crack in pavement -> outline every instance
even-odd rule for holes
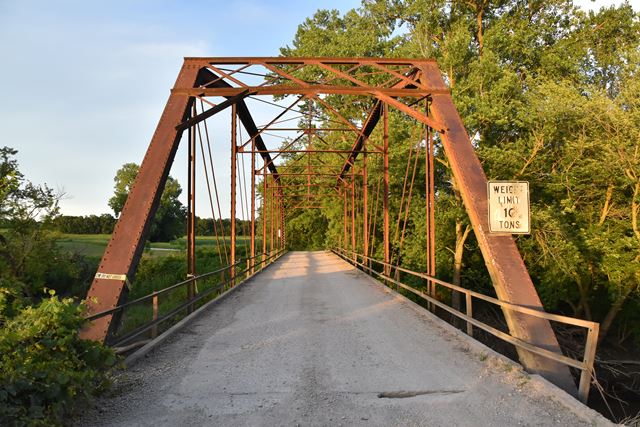
[[[386,392],[382,392],[377,395],[378,398],[387,398],[391,399],[404,398],[409,398],[424,395],[437,394],[444,395],[462,393],[466,390],[426,390],[424,391],[402,391]]]

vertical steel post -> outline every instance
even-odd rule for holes
[[[466,314],[469,318],[473,318],[472,296],[471,293],[467,292],[465,293],[466,299]],[[473,337],[473,325],[469,322],[467,322],[466,326],[467,330],[467,334],[472,337]]]
[[[236,267],[235,269],[236,255],[236,186],[237,164],[237,112],[235,103],[232,107],[231,128],[231,200],[230,217],[231,225],[230,236],[231,248],[230,259],[231,265],[230,269],[231,277],[231,285],[235,286]]]
[[[384,274],[388,276],[390,273],[390,257],[389,234],[389,169],[388,146],[389,131],[388,120],[388,104],[384,103],[383,106],[383,230],[384,263],[385,261]]]
[[[274,230],[275,208],[275,195],[276,195],[275,191],[276,185],[275,178],[272,177],[270,188],[270,222],[270,256],[274,250]]]
[[[281,196],[277,199],[279,200],[278,204],[277,219],[278,224],[277,239],[278,244],[277,246],[278,250],[282,250],[283,238],[282,220],[283,202],[283,198],[282,191],[280,188],[279,196]]]
[[[267,248],[267,201],[268,197],[267,176],[267,162],[263,159],[264,164],[263,185],[262,210],[262,259],[263,263],[262,267],[265,267]]]
[[[188,133],[189,138],[188,147],[188,167],[187,224],[187,278],[191,278],[196,275],[195,258],[195,192],[196,170],[196,136],[195,127],[191,126]],[[195,282],[191,281],[187,286],[187,299],[190,300],[195,297]],[[193,305],[188,305],[188,312],[193,312]],[[195,115],[195,103],[192,108],[192,115]]]
[[[366,138],[363,143],[363,168],[362,172],[363,176],[363,228],[362,226],[363,234],[363,252],[364,256],[368,256],[369,242],[368,229],[369,225],[368,222],[368,183],[367,160],[367,150],[366,146],[367,140]],[[363,263],[368,266],[370,264],[366,258],[363,258]]]
[[[427,125],[425,139],[425,165],[426,171],[425,175],[426,195],[425,201],[426,205],[426,224],[427,240],[426,244],[427,268],[426,273],[430,276],[435,276],[436,272],[435,255],[435,179],[434,168],[433,129]],[[435,283],[428,280],[427,287],[427,292],[432,298],[435,294]],[[429,101],[426,101],[425,110],[426,115],[430,116],[430,108]],[[429,308],[434,309],[433,305],[429,303]]]
[[[312,124],[312,104],[310,98],[308,101],[309,108],[308,109],[308,125],[307,154],[306,152],[307,162],[307,187],[306,202],[308,206],[311,202],[311,155],[310,151],[312,148],[312,134],[311,130]]]
[[[355,164],[352,169],[351,194],[351,248],[353,255],[352,255],[355,261],[357,248],[356,247],[356,226],[355,221],[356,217],[355,184]]]
[[[154,292],[152,299],[152,320],[155,321],[158,319],[158,295]],[[158,329],[157,324],[152,327],[151,332],[151,338],[156,338],[158,334]]]
[[[250,242],[250,251],[251,255],[250,270],[251,274],[254,274],[255,266],[255,258],[256,254],[255,241],[255,222],[256,200],[256,170],[255,139],[251,138],[251,208],[251,219]]]
[[[347,248],[347,244],[348,240],[347,233],[347,213],[348,209],[347,198],[347,187],[346,183],[343,183],[343,242],[342,247],[345,251]]]
[[[281,188],[282,199],[281,206],[281,248],[282,250],[286,249],[286,226],[285,222],[286,218],[286,211],[285,206],[284,193]]]
[[[279,231],[278,235],[279,241],[279,248],[281,251],[284,247],[284,195],[282,189],[280,188],[279,216],[278,215]]]
[[[277,184],[274,190],[274,246],[274,250],[277,251],[279,247],[279,208],[281,200],[279,196],[280,191],[279,184]]]
[[[367,170],[367,141],[365,138],[364,143],[364,153],[362,153],[362,201],[363,205],[362,210],[363,213],[362,218],[362,253],[367,257],[369,253],[369,178]],[[365,257],[363,260],[368,267],[369,262]]]
[[[430,275],[435,276],[436,274],[436,234],[435,211],[435,176],[434,153],[434,148],[433,129],[429,128],[429,172],[430,186],[429,197],[430,209],[429,213],[430,217],[430,232],[429,236],[430,240]]]

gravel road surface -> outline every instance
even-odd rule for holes
[[[445,327],[429,313],[361,273],[333,254],[325,252],[290,252],[275,264],[235,290],[220,303],[213,305],[145,357],[119,375],[111,395],[102,399],[75,424],[85,426],[280,426],[314,425],[347,426],[574,426],[607,424],[601,419],[569,408],[515,365],[481,352],[465,338]]]

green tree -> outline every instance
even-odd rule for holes
[[[11,285],[13,292],[29,301],[39,298],[45,286],[66,293],[74,280],[79,277],[74,264],[70,262],[67,255],[60,252],[55,243],[55,237],[48,229],[49,224],[58,214],[59,209],[58,204],[60,196],[47,186],[38,186],[28,181],[19,170],[17,162],[14,157],[17,151],[8,147],[0,148],[0,187],[2,195],[0,202],[0,219],[3,227],[0,231],[0,279]]]
[[[316,250],[323,249],[325,245],[327,226],[327,220],[324,214],[316,209],[308,209],[291,219],[287,224],[287,234],[296,237],[289,242],[290,249],[295,250]]]
[[[70,216],[62,215],[55,218],[51,224],[54,229],[62,233],[77,234],[112,234],[116,221],[116,219],[110,214],[103,214],[99,216],[95,215],[81,216]]]
[[[540,84],[532,101],[533,111],[545,111],[531,128],[531,155],[523,161],[514,161],[518,173],[535,184],[536,196],[533,215],[537,223],[533,233],[534,240],[523,241],[523,248],[530,257],[532,267],[540,279],[549,303],[561,301],[571,306],[574,314],[601,321],[601,337],[606,337],[613,323],[627,301],[637,295],[640,281],[640,235],[637,222],[640,168],[640,159],[637,142],[640,138],[637,101],[627,102],[640,96],[639,86],[635,81],[623,81],[625,88],[615,99],[609,98],[608,89],[589,86],[585,96],[585,88],[579,89],[565,82]],[[495,165],[492,169],[497,170],[502,166]]]
[[[154,241],[169,241],[184,234],[186,228],[185,223],[186,210],[182,204],[178,199],[182,191],[181,187],[176,179],[168,176],[160,201],[158,208],[152,223],[149,234],[149,240]],[[134,163],[126,163],[117,171],[115,177],[114,195],[109,200],[109,205],[113,210],[117,218],[120,215],[132,186],[139,171],[139,166]]]
[[[0,150],[0,220],[6,220],[10,213],[9,211],[10,207],[9,200],[14,198],[19,189],[24,176],[18,170],[17,160],[13,156],[17,155],[17,151],[9,147],[2,147]]]

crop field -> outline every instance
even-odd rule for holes
[[[101,258],[111,236],[107,234],[61,234],[56,240],[58,245],[61,249],[76,253],[91,258]],[[160,257],[175,254],[180,254],[186,252],[186,236],[174,240],[170,242],[160,242],[148,243],[144,253],[144,257]],[[198,236],[196,239],[196,247],[201,248],[215,248],[219,240],[212,236]],[[243,250],[249,243],[249,238],[245,236],[237,236],[237,246],[238,250]],[[228,246],[229,245],[230,237],[226,235],[225,239]],[[221,240],[219,244],[223,244]]]

